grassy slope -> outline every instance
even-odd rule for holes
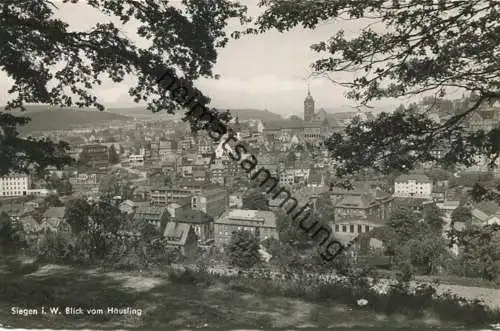
[[[440,325],[445,326],[432,316],[416,320],[410,320],[400,315],[387,316],[364,310],[352,309],[340,304],[317,304],[280,296],[264,296],[251,290],[228,284],[217,283],[207,288],[190,284],[177,283],[173,284],[166,280],[165,273],[161,273],[161,277],[144,277],[136,273],[89,271],[67,268],[45,266],[39,269],[33,265],[21,266],[17,259],[3,257],[0,263],[0,321],[4,326],[28,328],[117,328],[169,328],[206,326],[214,328],[297,327],[301,326],[332,327],[375,327],[380,328],[417,326],[421,328]],[[23,308],[36,308],[53,306],[84,308],[129,307],[143,310],[143,316],[89,316],[41,315],[24,317],[12,315],[10,308],[17,306]]]

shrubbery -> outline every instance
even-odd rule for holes
[[[101,265],[118,269],[135,269],[146,268],[153,265],[166,264],[174,261],[178,254],[176,250],[168,249],[158,230],[147,223],[133,224],[128,216],[123,214],[112,204],[103,201],[90,206],[84,199],[71,202],[67,208],[66,215],[69,219],[69,226],[62,226],[55,232],[45,232],[39,240],[31,244],[30,251],[37,256],[39,260],[52,263],[87,265]]]
[[[8,215],[3,211],[0,215],[0,248],[5,252],[16,251],[25,247],[26,247],[26,241],[19,223],[15,221]]]
[[[203,272],[187,269],[183,271],[173,271],[168,278],[173,282],[184,283],[197,283],[208,278],[213,282],[215,279],[228,284],[232,290],[246,293],[250,292],[264,294],[268,296],[283,296],[312,301],[316,303],[323,302],[339,303],[349,305],[356,309],[368,310],[389,315],[396,314],[403,314],[410,317],[417,318],[423,317],[426,312],[431,312],[442,320],[462,323],[468,326],[485,326],[498,321],[500,317],[500,312],[490,310],[486,307],[479,300],[471,301],[449,293],[437,295],[435,287],[428,284],[418,286],[412,290],[405,286],[391,286],[386,293],[377,292],[368,282],[361,279],[354,279],[350,281],[331,283],[326,283],[314,278],[302,278],[282,280],[275,280],[257,277],[253,278],[244,278],[236,276],[213,275]],[[369,303],[364,307],[358,307],[356,301],[360,299],[366,299]]]

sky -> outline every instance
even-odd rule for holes
[[[221,76],[219,80],[201,79],[196,82],[197,86],[212,99],[212,106],[231,109],[265,109],[282,115],[303,114],[303,103],[307,89],[306,79],[311,73],[310,65],[319,56],[308,47],[313,43],[326,40],[341,28],[345,30],[347,35],[356,33],[360,30],[359,23],[342,21],[324,23],[314,30],[307,30],[299,28],[283,33],[272,31],[259,35],[245,36],[238,40],[231,40],[225,48],[219,50],[218,60],[213,71]],[[317,109],[324,108],[338,111],[343,110],[353,110],[354,103],[344,97],[345,89],[325,79],[309,79],[311,93],[315,100]],[[64,4],[56,2],[59,8],[56,14],[70,23],[70,28],[80,30],[89,28],[97,22],[110,20],[83,2],[75,4]],[[127,94],[128,88],[133,85],[133,77],[119,83],[114,83],[108,80],[104,81],[97,94],[106,107],[132,107],[137,106]],[[389,110],[395,108],[401,103],[407,103],[414,100],[406,99],[397,100],[391,99],[371,104],[378,110]],[[12,83],[4,72],[0,72],[0,104],[4,104],[8,97],[7,91]],[[254,17],[262,11],[255,5],[259,0],[242,0],[249,8],[249,14]],[[135,34],[134,25],[126,25],[123,30],[129,38],[141,42]],[[347,80],[353,76],[339,74],[335,79]],[[237,30],[238,24],[230,24],[229,30]]]

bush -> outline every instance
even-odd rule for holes
[[[171,269],[168,274],[168,278],[171,282],[181,284],[193,284],[199,286],[199,285],[208,286],[213,284],[213,277],[207,273],[195,271],[191,269],[187,268],[183,270],[179,270]]]
[[[166,242],[158,238],[147,241],[135,236],[131,237],[125,236],[127,237],[117,237],[114,241],[110,251],[105,260],[106,264],[118,269],[127,270],[142,269],[169,264],[175,261],[177,253],[166,247]]]
[[[500,320],[500,312],[490,310],[478,300],[472,301],[450,294],[437,295],[434,287],[428,284],[418,286],[412,291],[406,286],[394,286],[386,293],[379,293],[365,281],[356,280],[333,283],[325,283],[318,279],[302,277],[286,280],[274,280],[258,278],[239,278],[234,276],[218,275],[212,275],[191,270],[181,271],[175,271],[169,275],[169,279],[181,283],[197,283],[207,278],[230,284],[231,290],[248,293],[259,293],[271,296],[284,296],[309,300],[315,302],[332,302],[350,305],[357,309],[369,309],[375,312],[389,315],[396,314],[403,314],[416,318],[422,318],[426,312],[433,312],[441,319],[454,322],[458,321],[470,326],[485,326]],[[362,308],[358,307],[356,301],[362,298],[368,300],[368,305]]]

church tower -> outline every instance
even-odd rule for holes
[[[315,104],[314,100],[311,95],[310,90],[308,85],[308,87],[307,96],[304,101],[304,120],[307,121],[312,121],[314,117],[315,109]]]

